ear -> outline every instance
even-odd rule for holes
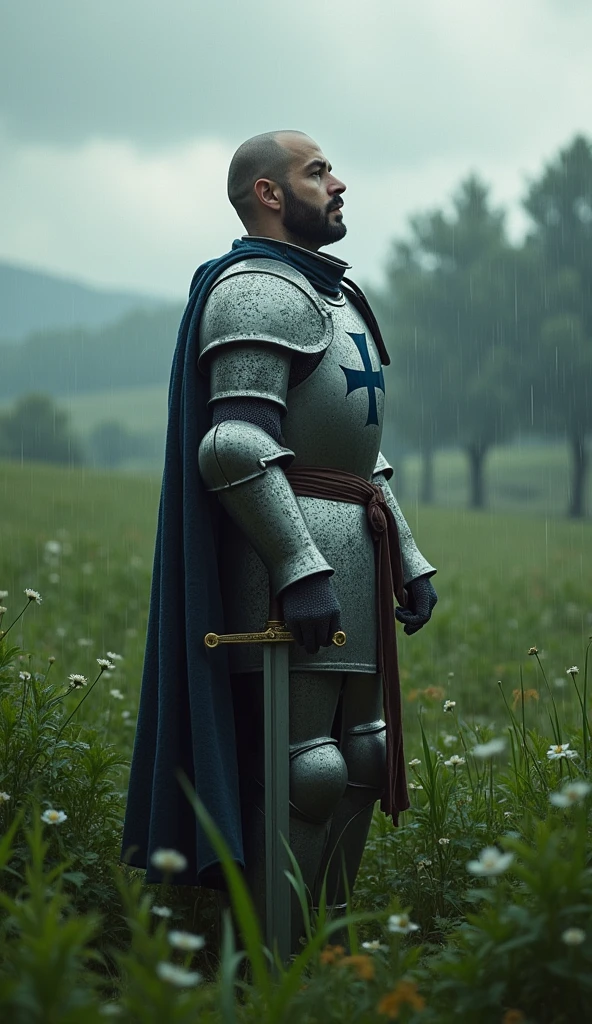
[[[271,180],[262,178],[257,180],[254,185],[254,191],[259,201],[265,209],[279,211],[281,207],[282,192],[279,186]]]

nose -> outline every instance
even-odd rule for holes
[[[331,176],[331,179],[328,185],[328,192],[331,196],[336,195],[341,195],[346,189],[346,185],[334,176]]]

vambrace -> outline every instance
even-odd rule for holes
[[[392,476],[392,468],[380,452],[378,458],[372,479],[373,483],[380,486],[385,496],[386,501],[393,513],[398,528],[400,541],[404,579],[405,584],[421,575],[432,576],[438,571],[426,560],[417,547],[410,528],[388,483],[387,476]]]
[[[283,472],[295,454],[275,441],[260,427],[244,421],[224,420],[213,427],[204,437],[199,448],[199,469],[207,489],[215,493],[232,519],[242,531],[269,571],[271,591],[275,596],[296,580],[321,572],[332,575],[334,571],[318,550],[311,536],[297,500]]]

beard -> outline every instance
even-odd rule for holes
[[[336,209],[335,200],[329,202],[324,210],[317,207],[297,197],[289,184],[285,182],[281,184],[285,199],[283,218],[283,225],[298,242],[302,242],[306,246],[313,246],[318,247],[338,241],[345,236],[347,229],[342,220],[335,217],[331,220],[331,211]]]

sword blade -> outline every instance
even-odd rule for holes
[[[265,744],[265,837],[266,859],[266,944],[272,952],[276,943],[280,959],[286,964],[291,953],[291,929],[290,914],[291,886],[284,873],[289,867],[289,859],[281,838],[282,834],[289,843],[289,643],[273,643],[264,646],[264,722]]]

